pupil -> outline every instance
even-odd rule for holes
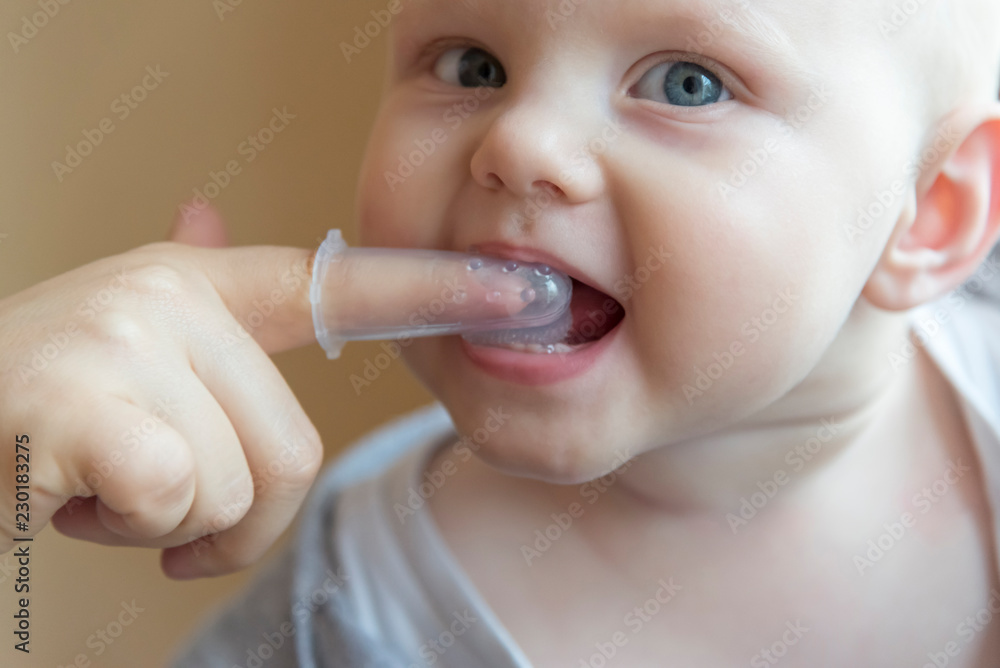
[[[460,65],[460,80],[464,86],[475,87],[483,86],[490,87],[502,87],[507,81],[501,65],[487,53],[474,47],[465,53]]]
[[[676,64],[668,70],[663,81],[664,88],[663,93],[668,103],[678,106],[703,106],[714,103],[720,99],[724,91],[720,81],[711,72],[696,64],[688,62],[681,62]]]

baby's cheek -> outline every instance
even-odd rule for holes
[[[413,139],[421,136],[421,126],[393,118],[391,110],[384,112],[377,122],[370,138],[359,183],[357,208],[359,213],[362,243],[371,246],[425,247],[432,243],[440,225],[448,191],[445,185],[447,157],[442,150],[429,155],[419,150]]]
[[[721,338],[702,338],[703,344],[691,351],[691,361],[679,380],[681,399],[700,419],[713,426],[736,421],[761,409],[777,400],[801,380],[816,361],[815,351],[803,347],[803,335],[794,315],[782,320],[780,310],[770,305],[743,320],[726,323],[734,335]]]
[[[648,362],[640,369],[652,391],[680,420],[719,427],[719,420],[731,421],[751,413],[783,395],[818,360],[817,325],[810,320],[815,316],[797,282],[784,273],[785,267],[772,263],[748,261],[756,249],[752,242],[719,241],[712,254],[695,253],[692,246],[675,257],[673,265],[645,290],[636,294],[629,312],[637,354]]]

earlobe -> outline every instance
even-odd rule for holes
[[[988,117],[966,135],[959,146],[944,162],[930,187],[921,195],[913,191],[892,235],[862,294],[873,306],[890,311],[903,311],[937,299],[958,287],[973,274],[1000,238],[1000,105],[991,109]]]

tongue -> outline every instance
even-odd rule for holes
[[[624,310],[619,303],[606,294],[573,279],[571,306],[559,320],[547,326],[527,329],[494,331],[463,335],[463,338],[476,345],[486,345],[501,346],[512,344],[534,344],[547,345],[561,343],[569,345],[578,345],[599,339],[616,326],[624,316]],[[613,303],[613,308],[606,310],[605,305],[610,299]]]
[[[563,342],[570,345],[576,345],[600,339],[618,324],[624,316],[624,310],[619,303],[608,295],[574,279],[571,305],[572,325]],[[615,302],[606,309],[606,305],[608,301]]]

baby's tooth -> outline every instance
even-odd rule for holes
[[[545,344],[512,342],[510,343],[497,344],[497,347],[523,353],[540,354],[564,354],[573,352],[574,348],[571,346],[563,343],[551,344]]]

